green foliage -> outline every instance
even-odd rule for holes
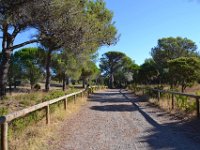
[[[39,90],[41,89],[41,85],[39,84],[35,84],[34,87],[34,89],[38,91]]]
[[[43,102],[46,101],[56,98],[63,96],[67,94],[72,93],[76,91],[75,89],[70,89],[72,90],[63,91],[59,90],[51,91],[48,93],[49,94],[45,96],[42,100]]]
[[[20,70],[20,74],[24,79],[28,79],[30,83],[31,87],[31,88],[42,78],[42,74],[41,63],[40,64],[41,58],[37,56],[41,55],[40,54],[41,50],[37,48],[25,48],[16,52],[13,57],[13,62]]]
[[[99,70],[94,62],[90,61],[88,62],[86,67],[82,68],[82,71],[81,78],[87,79],[88,78],[93,79],[99,74]]]
[[[156,65],[155,66],[156,68],[159,72],[159,74],[157,78],[157,83],[166,83],[171,85],[171,88],[176,85],[176,80],[171,79],[171,75],[169,72],[169,66],[168,62],[175,59],[182,57],[198,57],[197,47],[195,43],[191,40],[186,38],[176,37],[177,38],[171,37],[166,37],[168,38],[163,38],[158,40],[158,43],[156,47],[152,48],[151,53],[151,55]]]
[[[169,37],[167,38],[163,38],[158,40],[158,44],[156,47],[152,48],[151,53],[152,57],[156,63],[163,67],[163,68],[167,66],[167,62],[170,60],[172,60],[181,57],[186,57],[197,56],[197,47],[193,41],[189,39],[185,38],[178,37],[174,38],[173,37]]]
[[[113,13],[106,7],[106,3],[102,0],[81,1],[79,0],[51,0],[53,1],[45,0],[42,2],[38,0],[31,1],[19,0],[14,1],[10,0],[0,0],[1,18],[0,17],[2,36],[3,53],[0,59],[5,61],[1,67],[3,69],[0,75],[0,89],[1,95],[5,95],[6,91],[8,69],[9,67],[9,59],[14,49],[20,48],[23,46],[36,42],[40,42],[41,45],[44,46],[49,55],[39,56],[34,57],[35,59],[39,58],[40,60],[46,57],[46,74],[47,84],[49,84],[50,77],[51,55],[56,53],[63,54],[74,53],[75,55],[79,54],[89,56],[94,53],[102,46],[114,44],[118,41],[117,30],[113,21]],[[28,78],[32,88],[37,83],[44,71],[39,70],[37,65],[30,61],[28,63],[27,59],[32,59],[32,57],[26,57],[21,56],[24,64],[23,68],[19,68],[24,72],[24,77]],[[17,35],[23,31],[34,27],[37,31],[32,40],[28,40],[16,45],[15,42]],[[75,67],[70,68],[70,63],[68,62],[63,71],[69,76],[75,79],[78,79],[81,73],[81,69],[72,74],[71,72]],[[71,59],[72,64],[79,60],[79,58],[75,56],[75,60]],[[13,75],[15,66],[9,73]],[[9,80],[11,84],[13,81]],[[13,77],[10,77],[11,80]],[[32,56],[32,54],[28,55]]]
[[[114,82],[115,84],[115,86],[122,86],[122,82],[131,82],[133,79],[133,75],[136,69],[137,69],[137,65],[127,56],[123,53],[121,52],[111,51],[102,55],[102,57],[100,60],[100,68],[101,70],[104,75],[105,76],[109,77],[109,84],[108,84],[111,88],[114,87]]]
[[[188,97],[180,95],[176,95],[175,98],[176,96],[176,104],[178,107],[179,108],[184,111],[190,112],[195,110],[196,106],[196,105],[195,101],[189,101]]]
[[[0,109],[0,116],[5,115],[8,113],[8,108],[2,107]]]
[[[182,85],[182,91],[184,91],[187,86],[190,86],[190,84],[195,82],[195,81],[199,80],[200,76],[200,62],[199,58],[193,57],[181,57],[170,61],[168,61],[169,65],[169,72],[171,76],[172,80],[176,81],[179,85]]]
[[[153,62],[155,61],[151,59],[147,59],[146,61],[145,59],[145,63],[141,65],[139,71],[138,76],[138,80],[140,83],[149,84],[153,83],[155,79],[156,80],[157,79],[159,75],[159,71],[158,70],[155,62]]]

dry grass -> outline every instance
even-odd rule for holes
[[[4,115],[15,111],[21,110],[30,106],[32,106],[42,102],[68,94],[78,91],[80,89],[75,89],[71,88],[73,89],[69,89],[64,92],[61,90],[52,90],[49,92],[37,91],[25,94],[18,94],[13,96],[9,95],[4,98],[4,99],[0,101],[0,115]]]
[[[151,93],[147,93],[145,94],[150,98],[148,98],[149,102],[170,113],[175,115],[178,117],[188,119],[188,118],[192,118],[196,117],[196,102],[194,98],[190,98],[188,97],[175,95],[174,98],[174,109],[172,109],[172,99],[171,94],[162,94],[160,101],[159,100],[159,103],[157,98],[151,98],[153,97],[157,97],[157,94],[153,94],[153,92],[149,92]],[[195,94],[196,94],[200,95],[200,92],[198,92],[200,89],[200,85],[198,84],[197,84],[194,86],[186,89],[186,93]],[[142,91],[140,90],[141,91],[137,91],[136,94],[141,96],[142,95],[143,95]],[[150,96],[147,95],[152,95]]]
[[[49,146],[49,139],[53,140],[57,138],[55,133],[59,130],[60,126],[60,125],[64,120],[68,119],[78,112],[80,111],[81,106],[85,105],[87,101],[86,98],[78,98],[76,104],[73,104],[73,102],[69,103],[66,111],[61,107],[51,114],[51,124],[49,125],[45,125],[45,119],[44,119],[39,122],[28,127],[19,134],[16,136],[11,138],[9,144],[9,149],[12,150],[47,150]]]
[[[172,114],[176,115],[178,117],[188,119],[188,118],[192,118],[196,116],[195,108],[192,106],[189,107],[191,108],[180,107],[180,103],[178,102],[177,101],[175,97],[174,99],[174,103],[175,105],[173,110],[172,107],[172,99],[171,101],[170,97],[163,97],[165,98],[161,98],[159,102],[158,101],[157,99],[151,98],[149,100],[150,103],[152,103],[157,106],[166,111],[171,113]],[[189,99],[187,103],[190,105],[195,105],[194,102],[195,101],[190,100]]]

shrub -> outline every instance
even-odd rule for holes
[[[0,116],[5,115],[8,113],[8,108],[3,107],[1,108],[0,109]]]
[[[179,109],[180,108],[182,110],[190,112],[191,111],[195,110],[196,105],[195,102],[196,101],[190,101],[189,103],[188,98],[188,97],[180,95],[176,95],[175,98],[176,96],[176,103]]]
[[[34,89],[38,91],[39,90],[41,89],[41,85],[40,84],[36,84],[35,86],[34,84]]]

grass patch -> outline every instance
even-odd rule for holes
[[[196,103],[194,99],[185,96],[177,95],[174,96],[174,109],[172,109],[172,98],[171,94],[164,94],[162,93],[160,100],[159,102],[157,98],[158,97],[149,97],[149,101],[154,104],[165,110],[174,114],[176,114],[183,117],[193,117],[197,114],[195,114],[196,110]]]
[[[47,93],[48,92],[44,92],[40,91],[27,94],[21,94],[13,96],[7,96],[2,100],[0,102],[0,116],[5,115],[12,112],[24,109],[25,108],[38,104],[42,102],[46,101],[63,96],[71,93],[76,92],[79,90],[77,89],[72,88],[65,91],[57,90],[53,90]]]
[[[56,132],[60,127],[63,121],[79,111],[80,107],[86,103],[86,98],[77,98],[77,103],[73,105],[72,99],[70,100],[66,111],[64,109],[63,102],[61,102],[54,104],[50,106],[50,120],[51,124],[46,126],[45,122],[45,118],[44,117],[45,111],[42,110],[34,113],[29,116],[20,119],[13,122],[9,126],[9,149],[14,150],[28,150],[26,149],[33,150],[47,150],[49,146],[49,139],[53,139],[56,140]]]
[[[26,139],[31,138],[36,136],[34,135],[40,135],[35,133],[37,133],[37,128],[35,128],[39,123],[38,130],[41,125],[40,126],[40,122],[44,122],[43,123],[41,123],[44,128],[45,124],[45,113],[46,113],[44,109],[40,110],[36,111],[29,114],[21,118],[16,119],[9,123],[9,132],[8,130],[9,145],[10,149],[20,149],[19,147],[19,143],[22,143],[22,148]],[[50,93],[40,92],[33,92],[35,93],[17,95],[12,97],[5,97],[7,98],[0,102],[0,115],[5,115],[11,112],[23,109],[45,101],[46,101],[66,95],[75,92],[79,90],[77,89],[69,89],[71,90],[64,91],[56,90],[48,92]],[[63,101],[58,102],[58,103],[50,105],[50,113],[53,114],[58,111],[63,111],[64,107],[64,101]],[[31,145],[31,143],[33,143],[37,141],[37,139],[36,139],[32,141],[27,140],[29,141],[27,145]],[[69,103],[73,100],[70,98],[68,99]],[[62,118],[62,116],[58,117],[57,115],[57,118]],[[24,136],[28,136],[27,137],[23,139]],[[42,135],[45,135],[44,131]],[[30,148],[26,148],[24,149],[28,149]],[[33,127],[34,131],[32,129]]]
[[[170,112],[174,114],[178,114],[181,117],[194,117],[196,114],[196,102],[194,98],[190,98],[185,96],[179,95],[175,95],[174,98],[174,109],[172,109],[172,96],[171,94],[163,93],[160,94],[160,101],[158,101],[158,92],[150,90],[144,90],[145,95],[149,97],[148,98],[149,102],[154,104],[155,105],[159,106],[160,108],[165,110],[166,111]],[[143,95],[143,93],[141,89],[138,89],[132,85],[132,86],[129,87],[130,90],[133,90],[136,95]],[[197,95],[200,95],[200,92],[196,92]],[[162,87],[161,88],[162,90]]]

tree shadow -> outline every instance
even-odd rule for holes
[[[111,93],[109,92],[99,93],[95,93],[89,96],[89,101],[91,101],[103,103],[117,103],[130,102],[129,100],[125,99],[122,98],[122,94],[120,93],[119,92],[119,90],[117,90],[118,92],[116,92],[116,91]]]
[[[134,95],[130,92],[125,91],[120,89],[120,93],[115,91],[112,93],[96,93],[92,95],[90,101],[94,101],[102,103],[113,103],[109,105],[97,106],[93,106],[89,108],[96,111],[119,112],[135,112],[135,111],[139,112],[147,122],[143,129],[142,134],[137,136],[136,139],[141,145],[146,144],[148,145],[149,149],[158,150],[200,150],[200,120],[198,119],[189,120],[185,121],[173,115],[150,104],[144,106],[139,104],[147,101],[147,97],[144,96],[140,97]],[[159,123],[158,121],[159,116],[161,118],[165,118],[167,121]],[[129,102],[133,103],[129,105],[127,104],[123,104],[123,102]],[[138,128],[142,128],[143,124],[138,124]],[[147,109],[154,107],[156,109]],[[142,145],[140,148],[138,149],[143,149]]]
[[[90,109],[98,111],[107,111],[110,112],[108,111],[118,112],[122,112],[127,111],[128,112],[135,111],[136,110],[134,106],[130,105],[106,105],[102,106],[94,106],[90,107]]]
[[[198,119],[190,120],[185,122],[185,121],[178,119],[177,118],[177,117],[170,114],[162,110],[157,109],[158,113],[156,111],[157,117],[167,117],[173,121],[169,123],[160,124],[149,115],[151,113],[156,113],[154,112],[145,112],[147,108],[145,107],[154,107],[151,105],[143,107],[137,105],[138,102],[142,102],[143,100],[140,101],[140,98],[136,97],[132,97],[130,98],[125,94],[127,93],[120,93],[127,99],[132,102],[133,105],[136,109],[152,127],[145,130],[144,132],[145,132],[143,136],[138,137],[138,141],[142,143],[147,143],[150,148],[150,149],[157,150],[165,149],[182,150],[199,150],[200,148],[200,120]]]

